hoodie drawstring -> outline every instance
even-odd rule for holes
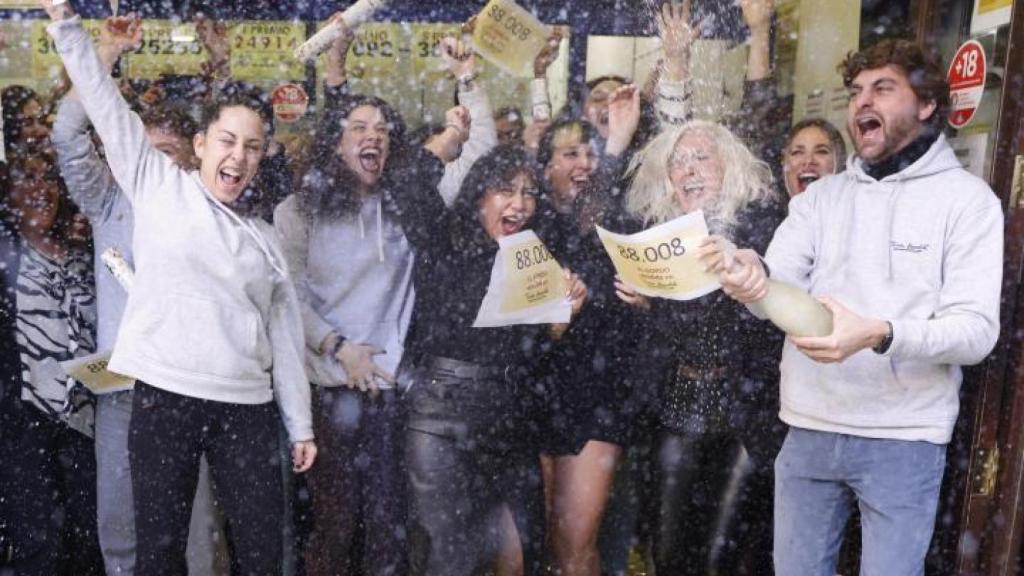
[[[382,204],[382,200],[378,198],[376,215],[377,215],[377,238],[378,258],[380,263],[385,262],[383,243],[384,243],[383,232]]]

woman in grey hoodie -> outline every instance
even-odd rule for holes
[[[290,436],[295,471],[307,471],[315,457],[309,403],[309,389],[302,363],[302,331],[297,299],[272,227],[255,217],[255,198],[248,191],[270,136],[269,107],[242,86],[227,87],[204,112],[200,133],[193,139],[201,169],[186,173],[148,142],[142,121],[132,113],[99,59],[89,37],[67,3],[40,2],[54,21],[48,28],[89,117],[103,144],[113,176],[132,204],[136,225],[133,239],[136,273],[109,369],[137,379],[129,442],[136,516],[138,574],[184,574],[189,505],[194,497],[200,454],[207,455],[216,492],[232,530],[236,564],[242,573],[269,574],[280,572],[282,549],[280,530],[283,504],[277,446],[278,409]]]

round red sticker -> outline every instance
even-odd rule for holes
[[[286,83],[277,86],[271,93],[271,101],[275,117],[279,121],[286,123],[294,122],[304,115],[308,107],[309,100],[305,90],[301,85],[290,83]]]
[[[951,109],[949,114],[948,121],[951,126],[958,129],[964,127],[974,116],[977,109],[980,104],[984,90],[986,71],[986,58],[984,50],[981,44],[974,40],[970,40],[961,45],[951,63],[947,76],[950,92]]]

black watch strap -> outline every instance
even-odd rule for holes
[[[888,329],[886,336],[874,347],[871,349],[878,354],[885,354],[891,346],[894,337],[892,321],[886,321]]]

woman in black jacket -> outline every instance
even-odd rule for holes
[[[617,283],[620,298],[644,310],[653,341],[665,343],[670,357],[651,408],[660,428],[657,459],[659,500],[658,522],[655,537],[655,561],[658,573],[677,574],[736,573],[720,562],[740,555],[722,546],[736,546],[743,537],[730,530],[735,524],[734,511],[742,508],[754,514],[746,523],[751,536],[770,535],[772,463],[781,443],[783,427],[778,418],[778,369],[783,333],[756,319],[745,309],[719,291],[685,302],[644,298],[623,283]],[[757,160],[727,128],[708,122],[694,121],[659,134],[632,162],[632,182],[624,208],[648,226],[665,222],[684,214],[703,209],[711,233],[726,237],[738,245],[766,248],[782,216],[768,166]],[[732,504],[737,497],[767,493],[768,500],[741,507]],[[770,558],[763,558],[758,563],[770,571]]]
[[[497,539],[497,520],[503,505],[508,505],[516,521],[527,575],[542,573],[542,552],[545,542],[538,448],[545,424],[543,399],[527,377],[548,347],[554,329],[544,325],[519,325],[491,328],[472,327],[488,287],[499,238],[528,229],[538,210],[537,173],[533,159],[521,148],[500,146],[473,165],[451,210],[446,210],[442,200],[428,184],[416,195],[408,186],[395,190],[394,197],[405,233],[415,252],[414,283],[418,299],[399,379],[407,387],[408,427],[406,453],[412,492],[412,574],[469,574],[492,561]],[[435,182],[442,163],[425,153],[411,153],[409,181]],[[581,307],[587,290],[571,277],[569,297],[576,311]]]

